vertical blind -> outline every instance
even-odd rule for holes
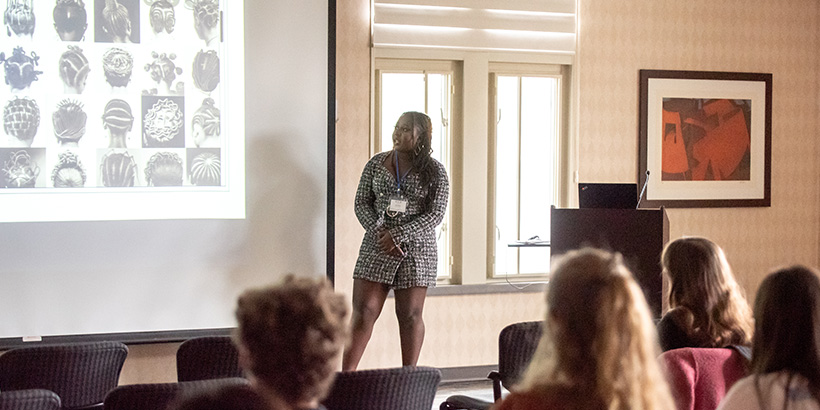
[[[575,51],[576,21],[576,0],[374,0],[373,47],[400,47],[454,49],[482,51],[508,51],[546,53],[572,55]]]

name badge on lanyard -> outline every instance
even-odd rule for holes
[[[402,182],[405,181],[407,176],[412,168],[407,169],[403,176],[399,174],[398,160],[394,150],[393,155],[396,169],[397,187],[397,192],[389,197],[389,204],[387,210],[387,216],[394,217],[405,213],[407,209],[408,201],[402,194],[401,189]]]

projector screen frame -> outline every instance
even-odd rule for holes
[[[335,137],[336,107],[335,87],[336,55],[336,0],[327,0],[327,22],[328,26],[327,41],[327,100],[326,109],[327,147],[327,167],[326,226],[325,275],[331,282],[335,282],[335,232],[334,228],[335,210]],[[179,342],[193,337],[231,335],[234,328],[210,328],[208,329],[191,329],[84,334],[28,337],[8,337],[0,338],[0,351],[14,348],[38,345],[50,345],[72,343],[107,341],[117,341],[130,344],[170,343]]]

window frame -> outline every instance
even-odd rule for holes
[[[544,278],[516,278],[520,285],[507,286],[512,279],[498,278],[492,280],[489,275],[492,265],[487,264],[488,198],[488,125],[489,65],[498,63],[521,67],[549,64],[560,65],[564,81],[561,119],[564,126],[561,131],[560,174],[561,194],[556,200],[561,207],[569,206],[574,200],[571,190],[577,162],[577,142],[574,137],[577,118],[569,113],[577,111],[577,78],[571,74],[575,56],[567,54],[559,54],[417,47],[392,47],[380,46],[371,48],[371,91],[370,152],[375,152],[376,116],[376,59],[451,61],[456,67],[453,83],[455,94],[453,99],[451,125],[451,152],[450,199],[451,277],[449,281],[441,281],[438,285],[448,285],[429,290],[428,295],[494,293],[513,289],[517,291],[535,291],[542,288],[531,283],[544,283]]]
[[[504,280],[509,281],[531,281],[535,279],[543,279],[549,276],[549,271],[541,273],[506,273],[497,274],[495,269],[496,255],[500,250],[496,248],[496,213],[497,161],[496,153],[498,112],[497,101],[497,91],[498,77],[504,76],[521,78],[528,77],[554,78],[558,80],[556,99],[556,140],[553,146],[555,153],[552,169],[554,179],[553,190],[554,205],[559,206],[565,202],[564,193],[568,184],[566,167],[567,161],[565,157],[568,151],[567,128],[565,113],[567,109],[567,82],[566,75],[567,67],[559,64],[540,64],[496,63],[490,62],[488,69],[488,121],[488,169],[487,212],[488,228],[486,241],[487,277],[488,281]],[[516,270],[520,271],[520,248],[506,249],[507,253],[513,250],[516,254]],[[518,194],[518,216],[520,228],[520,190]],[[548,213],[549,209],[543,211]]]
[[[449,84],[450,102],[449,112],[447,117],[449,134],[445,143],[446,151],[442,153],[441,157],[446,159],[445,167],[448,171],[448,175],[452,175],[453,163],[453,153],[454,125],[459,119],[456,112],[457,89],[456,84],[459,74],[458,64],[454,61],[383,57],[385,58],[374,58],[373,65],[374,102],[373,111],[374,124],[370,142],[371,156],[386,149],[381,146],[382,139],[381,130],[384,121],[395,121],[395,119],[383,119],[381,99],[382,101],[381,79],[383,73],[392,73],[425,74],[425,83],[428,74],[450,75],[450,80]],[[453,209],[450,205],[442,227],[441,235],[446,235],[444,273],[437,273],[437,283],[452,283],[453,263],[455,259],[453,253]],[[428,90],[425,86],[425,113],[429,99]]]

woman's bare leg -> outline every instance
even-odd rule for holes
[[[349,344],[345,349],[343,357],[343,371],[355,371],[357,367],[371,336],[374,324],[381,312],[389,290],[386,285],[361,279],[354,279],[352,303],[353,307],[351,326],[351,336]]]
[[[414,366],[417,364],[425,333],[425,328],[423,320],[423,309],[427,291],[427,287],[413,287],[407,289],[395,290],[396,313],[399,324],[402,358],[402,364],[405,366]]]

